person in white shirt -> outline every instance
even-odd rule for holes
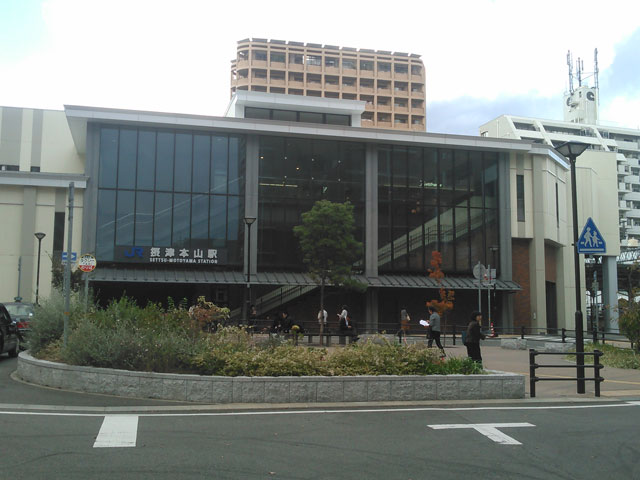
[[[327,326],[328,313],[326,310],[322,309],[318,312],[318,313],[317,317],[319,325],[321,322],[326,329]]]

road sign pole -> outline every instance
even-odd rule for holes
[[[84,292],[85,314],[88,310],[88,306],[89,282],[89,272],[85,272],[84,275]]]
[[[491,274],[491,265],[488,266],[489,277],[489,281],[487,287],[488,308],[488,319],[489,327],[491,324],[491,320],[492,322],[491,315],[491,296],[490,298],[491,292],[491,283],[492,279]]]
[[[66,348],[68,341],[68,334],[70,314],[71,265],[72,251],[73,216],[74,202],[74,182],[70,182],[69,187],[69,202],[67,248],[67,261],[64,272],[64,294],[65,298],[64,307],[63,343]]]

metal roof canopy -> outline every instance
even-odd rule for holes
[[[246,275],[239,271],[185,270],[146,268],[126,268],[102,267],[94,271],[89,278],[91,282],[171,283],[214,284],[246,284]],[[362,275],[354,275],[355,279],[371,287],[390,288],[430,288],[437,289],[441,287],[454,290],[471,290],[478,289],[477,281],[471,277],[444,277],[441,284],[428,276],[406,275],[381,275],[377,277],[366,277]],[[314,286],[318,284],[308,274],[296,272],[260,272],[251,275],[251,285],[281,285]],[[522,289],[516,282],[508,280],[495,280],[495,289],[503,291],[518,291]]]

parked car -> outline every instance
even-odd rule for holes
[[[30,331],[30,321],[34,314],[34,307],[32,303],[14,302],[5,302],[4,305],[12,318],[16,323],[20,333],[23,336]]]
[[[8,353],[10,357],[17,357],[19,352],[20,346],[19,333],[17,323],[13,321],[8,311],[4,305],[0,303],[0,354],[4,353]]]

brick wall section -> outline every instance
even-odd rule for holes
[[[530,262],[529,258],[530,240],[522,239],[512,239],[512,258],[513,280],[521,286],[522,290],[517,292],[514,296],[514,327],[519,327],[523,325],[527,327],[531,326],[531,297],[530,274]]]
[[[549,282],[557,283],[557,248],[549,245],[545,245],[545,280]]]

